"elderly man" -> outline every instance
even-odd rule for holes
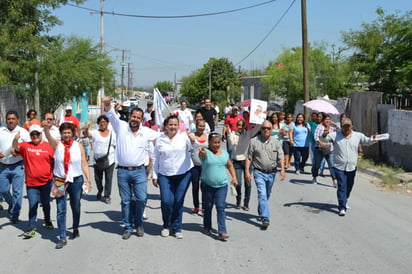
[[[12,223],[17,223],[21,208],[22,202],[24,179],[23,159],[20,155],[16,155],[12,149],[13,140],[18,131],[20,135],[18,142],[30,141],[29,133],[23,128],[18,126],[19,118],[17,111],[8,111],[6,115],[6,126],[0,128],[0,193],[8,203],[10,216]],[[12,190],[13,195],[10,194],[10,186],[12,186]]]
[[[154,106],[153,108],[153,103],[152,101],[148,101],[147,103],[147,107],[144,111],[143,118],[143,123],[144,123],[151,120],[151,114],[153,110]]]
[[[357,165],[358,157],[358,148],[359,144],[371,145],[375,142],[373,138],[367,137],[362,133],[353,131],[353,126],[352,121],[348,118],[343,118],[341,122],[341,130],[336,132],[329,132],[329,128],[325,128],[321,140],[325,141],[333,142],[334,150],[333,168],[337,181],[337,194],[339,209],[339,216],[346,216],[347,205],[347,201],[353,188]]]
[[[270,214],[268,202],[275,179],[278,163],[280,163],[280,178],[283,182],[285,178],[284,156],[281,144],[276,138],[271,138],[272,128],[272,123],[267,120],[263,122],[261,129],[261,134],[253,138],[252,139],[249,145],[247,157],[245,165],[245,182],[251,182],[250,166],[252,163],[253,169],[253,175],[258,192],[258,208],[259,220],[262,221],[262,229],[267,229],[270,223]]]
[[[137,107],[130,111],[128,123],[119,119],[117,115],[111,106],[111,99],[106,97],[102,99],[104,106],[105,114],[108,118],[116,134],[116,149],[117,177],[119,192],[121,200],[121,205],[124,228],[124,232],[122,238],[126,240],[130,238],[133,231],[131,220],[133,220],[136,230],[136,235],[141,238],[144,234],[143,223],[143,214],[145,207],[147,196],[147,179],[145,169],[145,162],[148,157],[148,150],[149,142],[153,141],[161,134],[151,129],[142,126],[143,114],[143,110]],[[132,211],[132,204],[136,205],[135,211]],[[134,194],[135,203],[131,201]]]

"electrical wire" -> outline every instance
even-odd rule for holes
[[[276,0],[271,0],[269,1],[268,1],[249,6],[235,9],[217,12],[200,14],[184,15],[176,15],[170,16],[158,15],[160,16],[154,15],[143,15],[129,14],[113,12],[109,12],[83,7],[76,5],[68,3],[66,5],[77,8],[89,11],[94,13],[109,14],[117,16],[132,17],[138,18],[159,19],[173,19],[184,18],[201,17],[219,15],[223,14],[236,12],[253,8],[265,5],[274,2],[278,1]]]
[[[296,1],[297,0],[293,0],[289,7],[286,10],[274,25],[271,29],[265,36],[257,45],[253,50],[248,53],[250,54],[248,54],[236,64],[234,65],[237,66],[240,64],[256,51],[263,43],[269,36],[278,25],[281,21],[286,15],[292,7]]]

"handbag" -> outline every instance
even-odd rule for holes
[[[59,198],[65,195],[66,190],[70,182],[66,182],[65,179],[65,178],[56,177],[55,175],[54,180],[54,182],[52,188],[51,193],[53,197]]]
[[[95,159],[95,166],[101,169],[108,169],[106,168],[110,167],[109,154],[111,142],[112,137],[112,133],[110,133],[110,136],[108,148],[106,155],[102,157]]]
[[[330,144],[326,144],[325,146],[321,148],[322,150],[322,154],[325,156],[330,155],[331,151],[331,146]]]

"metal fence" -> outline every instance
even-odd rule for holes
[[[4,125],[7,111],[12,110],[16,111],[19,115],[20,125],[24,124],[26,120],[26,113],[28,109],[27,101],[23,94],[19,94],[18,92],[15,92],[9,88],[4,86],[0,86],[0,121],[2,125]]]

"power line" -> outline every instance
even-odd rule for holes
[[[271,0],[269,1],[268,1],[249,6],[235,9],[217,12],[200,14],[184,15],[175,15],[171,16],[157,15],[147,15],[129,14],[113,12],[109,12],[101,11],[94,9],[83,7],[76,5],[68,3],[66,5],[85,10],[95,13],[104,14],[110,14],[116,16],[133,17],[137,18],[160,19],[175,19],[184,18],[201,17],[219,15],[223,14],[236,12],[253,8],[265,5],[274,2],[278,1],[276,0]]]
[[[261,45],[269,36],[278,25],[281,21],[286,15],[289,11],[296,1],[297,0],[293,0],[289,7],[286,10],[274,25],[271,29],[257,45],[249,54],[239,61],[235,66],[237,66],[243,62],[245,60],[258,49]]]

